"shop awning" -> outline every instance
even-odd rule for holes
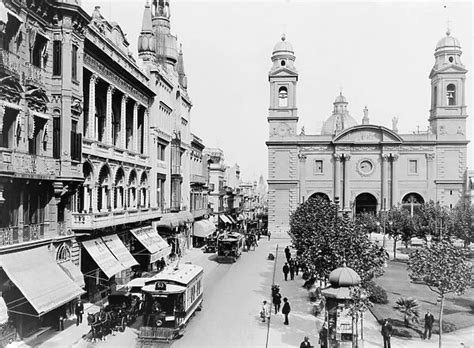
[[[226,215],[222,214],[218,216],[220,217],[218,218],[220,218],[222,222],[230,224],[232,224],[232,222],[228,219]]]
[[[38,314],[43,314],[68,302],[76,298],[85,292],[68,277],[61,269],[55,261],[51,252],[50,252],[46,246],[5,254],[0,256],[0,264],[3,269],[9,278],[21,292]],[[15,311],[15,304],[12,304],[8,310]]]
[[[193,214],[188,211],[182,211],[178,213],[177,213],[181,221],[188,223],[192,223],[194,220]]]
[[[75,282],[80,288],[84,288],[85,286],[84,277],[78,266],[77,266],[71,261],[64,261],[59,264],[59,265],[69,278]]]
[[[150,254],[150,263],[155,262],[163,257],[166,258],[171,252],[171,248],[168,244],[151,226],[147,226],[147,227],[132,229],[131,232],[143,246],[147,249]]]
[[[169,214],[164,214],[162,217],[156,224],[157,227],[166,227],[172,229],[177,227],[181,224],[182,220],[176,213],[167,213]]]
[[[197,237],[205,238],[207,237],[216,231],[216,227],[215,226],[212,222],[207,219],[202,219],[204,220],[196,221],[194,223],[194,236]]]
[[[229,219],[232,224],[236,224],[236,221],[231,217],[233,216],[227,215],[226,215],[228,219]]]
[[[116,234],[105,236],[101,238],[112,253],[120,262],[125,268],[130,268],[133,266],[138,265],[138,263],[131,254]]]
[[[127,268],[120,262],[116,258],[107,247],[101,238],[91,240],[83,241],[82,243],[84,247],[100,268],[106,275],[109,278],[113,277],[116,274]]]

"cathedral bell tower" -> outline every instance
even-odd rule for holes
[[[439,41],[436,47],[435,54],[435,63],[429,76],[431,80],[431,92],[430,127],[439,140],[462,140],[466,139],[466,119],[468,116],[466,112],[465,95],[465,81],[467,71],[461,61],[461,47],[459,41],[453,37],[448,29],[446,36]]]
[[[298,78],[298,74],[294,65],[295,57],[293,48],[283,35],[280,41],[274,47],[271,59],[273,63],[272,67],[269,73],[270,91],[270,103],[268,120],[269,124],[269,138],[291,136],[296,135],[298,118],[296,104],[296,86]]]

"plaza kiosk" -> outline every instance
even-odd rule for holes
[[[239,258],[242,253],[243,248],[244,244],[244,237],[242,234],[235,232],[229,232],[231,233],[226,233],[218,237],[217,248],[218,249],[217,260],[218,262],[227,263],[233,263]]]
[[[330,286],[322,290],[322,293],[326,299],[326,321],[324,331],[325,333],[326,347],[343,348],[356,346],[357,339],[356,328],[352,317],[349,312],[345,307],[345,302],[351,299],[350,287],[356,286],[360,284],[361,280],[360,276],[352,269],[345,265],[332,271],[329,276]]]
[[[184,263],[175,268],[166,268],[151,279],[147,283],[142,289],[144,300],[142,324],[140,328],[139,339],[141,345],[156,342],[163,341],[168,342],[182,335],[184,328],[196,310],[201,309],[203,298],[203,268],[194,264]]]

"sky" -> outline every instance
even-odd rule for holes
[[[191,119],[191,131],[202,139],[206,147],[220,147],[224,152],[225,162],[229,165],[239,163],[243,180],[257,180],[260,175],[267,177],[267,156],[269,89],[268,75],[273,48],[284,32],[288,41],[294,46],[299,77],[297,88],[298,130],[304,125],[306,134],[319,134],[323,122],[331,115],[334,100],[341,90],[349,102],[348,111],[360,124],[362,119],[364,106],[368,106],[370,122],[391,128],[391,121],[394,116],[398,117],[399,134],[427,130],[430,104],[430,81],[428,77],[434,62],[434,52],[437,42],[444,37],[448,24],[453,36],[459,39],[463,50],[462,61],[469,71],[466,84],[466,96],[469,116],[467,138],[472,139],[474,122],[471,110],[473,103],[472,75],[473,65],[472,45],[474,38],[472,27],[473,7],[472,2],[436,1],[305,1],[301,0],[231,1],[170,0],[171,30],[178,35],[178,40],[183,46],[185,70],[188,78],[188,91],[193,103]],[[82,0],[82,7],[91,14],[95,4],[101,6],[101,13],[108,20],[116,21],[127,35],[132,53],[137,57],[137,40],[140,33],[145,0]],[[474,168],[473,144],[468,146],[468,166]]]

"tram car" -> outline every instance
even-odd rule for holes
[[[153,284],[149,280],[142,290],[144,300],[142,324],[140,328],[139,339],[141,343],[148,342],[168,342],[182,336],[185,326],[196,311],[202,309],[203,293],[203,268],[194,264],[184,263],[175,268],[166,268],[161,272],[152,278]]]
[[[217,248],[218,250],[217,257],[217,261],[223,263],[231,263],[236,262],[242,253],[243,248],[244,244],[244,237],[242,234],[235,232],[231,232],[222,235],[218,237],[218,244]]]

